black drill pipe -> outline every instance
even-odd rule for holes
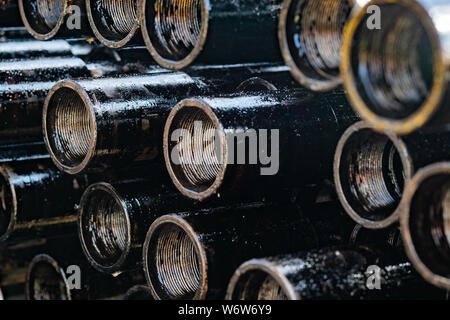
[[[18,143],[10,144],[2,143],[0,146],[0,164],[10,163],[14,162],[31,161],[41,160],[46,159],[50,159],[50,156],[47,151],[43,142],[30,142],[28,143]]]
[[[398,222],[401,211],[400,201],[405,188],[416,171],[429,164],[439,161],[450,159],[450,132],[434,133],[417,132],[401,137],[391,133],[382,134],[374,131],[374,125],[363,121],[352,125],[343,135],[336,149],[334,167],[334,178],[338,196],[343,206],[350,216],[358,223],[368,228],[382,228]]]
[[[52,167],[51,162],[45,161],[38,162],[10,164],[1,165],[0,170],[1,176],[2,204],[0,212],[0,242],[10,238],[21,238],[31,234],[52,232],[64,227],[72,229],[76,221],[75,206],[83,191],[89,182],[87,176],[69,176]]]
[[[103,44],[108,47],[115,48],[119,48],[128,45],[144,44],[140,30],[140,17],[141,11],[140,4],[140,0],[117,1],[101,0],[103,1],[93,0],[86,0],[86,10],[89,23],[96,38]]]
[[[11,40],[13,40],[29,38],[29,34],[25,27],[21,26],[17,27],[0,27],[0,43]]]
[[[59,40],[43,41],[24,39],[9,39],[4,42],[0,42],[0,59],[23,59],[27,58],[38,57],[67,56],[72,55],[71,47],[70,43],[64,40]]]
[[[366,0],[359,1],[347,0],[318,1],[313,0],[284,0],[280,16],[280,21],[278,29],[278,36],[282,55],[292,74],[300,84],[314,91],[327,91],[335,88],[341,84],[341,80],[339,71],[341,39],[344,27],[348,19],[359,11]]]
[[[106,165],[115,166],[158,159],[162,162],[162,134],[164,125],[171,108],[181,99],[190,95],[223,92],[262,90],[272,90],[278,86],[284,87],[290,86],[291,81],[286,81],[287,69],[278,65],[266,64],[252,65],[208,66],[193,68],[188,73],[178,72],[171,72],[155,69],[152,74],[128,77],[80,80],[76,81],[68,80],[57,83],[49,93],[44,106],[42,117],[45,143],[57,167],[71,174],[79,173],[89,167],[93,168]],[[243,81],[249,77],[258,77],[250,81]],[[72,119],[69,123],[62,119]]]
[[[407,255],[414,266],[424,279],[436,286],[450,290],[450,241],[449,237],[450,193],[450,162],[441,162],[423,168],[415,175],[406,188],[402,202],[403,210],[401,216],[401,231]]]
[[[85,0],[19,0],[19,5],[20,13],[23,23],[31,35],[38,40],[48,40],[56,37],[61,38],[78,38],[92,34],[87,20],[85,6]]]
[[[195,210],[215,205],[211,202],[200,203],[187,198],[176,192],[163,172],[160,176],[153,174],[149,180],[139,179],[125,181],[114,183],[96,183],[87,188],[81,199],[78,217],[78,232],[82,247],[87,259],[92,266],[101,272],[115,274],[141,268],[142,258],[142,245],[149,227],[157,218],[163,215],[184,210]],[[114,230],[112,235],[104,230]],[[167,181],[167,187],[163,184]]]
[[[307,218],[298,207],[290,205],[272,205],[250,204],[250,205],[232,208],[220,208],[192,213],[183,213],[167,215],[159,218],[151,225],[144,242],[143,255],[144,268],[147,281],[155,298],[160,300],[224,298],[226,283],[238,265],[250,257],[263,257],[269,252],[284,253],[294,252],[298,248],[311,248],[330,244],[347,243],[353,224],[348,220],[339,219],[336,211],[322,213],[314,218],[309,214]],[[329,231],[323,218],[327,219],[336,225],[331,234],[324,235]],[[316,207],[318,214],[323,209]]]
[[[366,247],[345,247],[341,248],[327,248],[298,253],[290,255],[272,257],[247,261],[238,268],[228,284],[226,300],[331,300],[404,299],[443,299],[444,295],[442,291],[428,285],[422,281],[409,262],[384,257],[378,252]],[[379,287],[370,287],[376,285],[378,275]]]
[[[278,17],[281,7],[281,0],[257,0],[235,1],[213,0],[191,0],[187,1],[177,0],[164,1],[160,0],[142,0],[143,15],[141,28],[144,40],[151,54],[158,64],[166,68],[175,69],[181,69],[191,65],[195,61],[210,63],[230,63],[256,61],[281,61],[277,40],[277,27]]]
[[[12,60],[0,63],[0,77],[1,81],[0,86],[0,122],[1,126],[0,133],[0,140],[37,141],[42,139],[42,110],[45,99],[49,91],[58,80],[71,77],[88,76],[97,76],[115,72],[118,68],[113,64],[100,62],[87,64],[77,57],[59,57],[57,58],[44,58],[21,60]]]
[[[149,287],[144,285],[137,285],[132,287],[126,292],[126,293],[123,299],[124,300],[136,300],[140,301],[149,300],[154,300]]]
[[[445,0],[374,0],[367,4],[350,20],[345,29],[342,41],[341,60],[340,68],[344,86],[352,106],[364,119],[371,122],[376,130],[380,132],[388,131],[403,135],[424,127],[436,130],[450,125],[450,63],[448,58],[450,54],[450,40],[448,28],[442,26],[449,18],[450,4]],[[376,6],[378,14],[382,18],[379,26],[373,26],[373,8],[369,6]]]
[[[21,19],[17,0],[0,0],[0,26],[3,27],[15,27],[23,25]]]
[[[68,252],[55,255],[56,258],[48,254],[40,254],[34,257],[28,268],[25,286],[25,291],[27,300],[88,300],[111,299],[117,299],[124,294],[129,287],[143,281],[143,277],[142,272],[137,272],[124,274],[117,277],[100,273],[90,267],[83,258],[75,253],[80,248],[75,245],[66,249]],[[74,288],[71,286],[77,282],[71,279],[75,274],[76,267],[79,267],[80,277],[79,288]]]
[[[244,196],[248,193],[262,189],[267,193],[275,192],[281,187],[296,187],[319,183],[324,179],[332,176],[333,154],[340,136],[347,128],[358,119],[346,102],[345,95],[340,92],[333,92],[320,95],[306,90],[281,90],[274,92],[264,92],[213,97],[209,98],[203,97],[183,100],[173,108],[166,123],[164,133],[164,156],[169,173],[177,188],[185,195],[194,199],[202,200],[216,194],[222,197]],[[264,153],[268,155],[269,143],[273,150],[270,155],[276,160],[264,159]],[[250,143],[246,146],[247,135]],[[267,168],[270,163],[273,168]]]

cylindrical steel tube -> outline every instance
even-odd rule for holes
[[[152,296],[150,288],[146,286],[142,285],[137,285],[132,287],[131,287],[126,293],[123,299],[124,300],[142,300],[140,301],[147,300],[154,300]]]
[[[0,42],[0,59],[20,59],[35,57],[68,56],[72,54],[71,47],[70,43],[64,40],[53,40],[49,41],[27,40],[21,39],[19,40],[9,40],[4,42]]]
[[[291,255],[249,260],[241,265],[230,280],[227,291],[226,299],[231,300],[310,300],[331,299],[348,300],[401,298],[406,299],[432,299],[438,297],[443,298],[442,292],[424,284],[409,262],[403,261],[383,261],[379,254],[366,248],[328,248],[299,253]]]
[[[57,256],[60,258],[54,258],[50,255],[46,254],[40,254],[34,257],[28,268],[25,286],[26,298],[29,300],[88,300],[117,298],[125,293],[128,288],[134,284],[139,283],[143,280],[142,273],[135,273],[125,274],[115,277],[99,273],[85,264],[85,261],[75,253],[71,252],[73,254],[61,254]],[[79,275],[78,282],[69,277]],[[79,248],[67,248],[67,250],[75,250]]]
[[[85,12],[85,0],[18,0],[19,4],[20,13],[23,23],[31,35],[38,40],[48,40],[55,37],[78,38],[85,34],[89,34],[90,29],[88,23]]]
[[[407,134],[423,126],[434,127],[444,126],[450,124],[450,83],[450,29],[445,25],[450,18],[450,5],[447,0],[373,0],[350,20],[344,32],[342,47],[341,72],[343,83],[352,106],[366,120],[371,122],[377,131],[389,131],[399,134]],[[369,10],[371,5],[374,10]]]
[[[42,110],[45,99],[49,91],[58,80],[71,77],[90,76],[99,76],[113,72],[118,69],[114,65],[102,62],[87,64],[79,58],[75,57],[58,57],[54,58],[44,58],[20,60],[13,60],[5,61],[0,64],[0,122],[1,126],[0,133],[0,140],[37,141],[42,139]]]
[[[89,22],[94,34],[99,41],[107,47],[116,48],[122,47],[129,44],[143,43],[142,36],[139,31],[140,25],[140,16],[141,10],[140,6],[141,0],[116,1],[112,0],[86,0],[86,11]]]
[[[162,132],[170,110],[179,100],[192,94],[224,92],[239,90],[271,90],[270,86],[289,85],[284,79],[287,74],[287,69],[276,65],[264,65],[218,66],[210,66],[194,68],[187,73],[177,72],[156,71],[152,74],[138,76],[75,81],[71,80],[62,81],[55,85],[49,93],[44,106],[42,118],[45,142],[57,167],[71,174],[79,173],[89,167],[109,166],[154,160],[159,157],[162,164]],[[251,83],[240,83],[250,76],[262,78]]]
[[[0,164],[28,161],[33,161],[46,159],[50,159],[50,156],[47,151],[43,142],[31,142],[29,143],[18,143],[10,144],[2,143],[0,147]]]
[[[256,61],[276,61],[281,60],[276,35],[278,16],[281,6],[281,0],[257,0],[235,1],[211,0],[191,0],[187,1],[177,0],[142,0],[142,6],[143,10],[142,25],[143,38],[151,54],[157,63],[166,68],[175,69],[181,69],[190,65],[195,61],[211,63],[230,63]]]
[[[383,228],[398,221],[401,210],[400,202],[405,188],[416,171],[430,163],[450,159],[450,133],[428,134],[421,132],[402,137],[389,133],[382,134],[374,131],[374,126],[368,122],[358,122],[350,127],[342,136],[336,149],[334,165],[334,179],[338,196],[344,208],[355,221],[368,228]]]
[[[339,69],[341,40],[344,27],[348,19],[357,12],[369,0],[326,0],[322,1],[310,0],[285,0],[281,11],[278,35],[281,50],[284,60],[291,70],[292,74],[299,83],[308,88],[315,91],[326,91],[334,88],[341,84],[341,79]]]
[[[90,264],[99,271],[113,274],[135,269],[139,267],[142,261],[142,245],[149,227],[156,218],[169,213],[192,209],[201,209],[200,204],[184,197],[170,188],[165,187],[159,183],[155,184],[155,181],[160,181],[159,177],[153,175],[151,180],[133,180],[110,184],[106,183],[96,183],[87,188],[81,199],[78,220],[78,232],[83,250]]]
[[[326,236],[324,230],[325,224],[323,219],[311,214],[307,216],[294,206],[288,205],[263,205],[253,204],[242,207],[222,208],[190,214],[186,213],[168,215],[158,218],[151,226],[144,241],[143,256],[144,268],[147,282],[155,299],[197,299],[224,298],[226,283],[237,266],[250,257],[261,257],[269,252],[290,253],[300,248],[312,248],[318,246],[347,243],[352,227],[339,226],[344,221],[339,221],[332,233]],[[337,211],[328,212],[323,216],[336,222]],[[321,211],[321,207],[315,207],[316,213]]]
[[[441,162],[429,166],[422,169],[416,174],[407,187],[401,204],[403,208],[401,219],[401,230],[406,251],[412,263],[418,271],[427,281],[436,286],[449,290],[450,286],[450,197],[450,162]]]
[[[17,0],[0,0],[0,16],[1,26],[4,27],[12,27],[19,26],[23,25],[21,20],[20,13]]]
[[[166,123],[164,133],[164,154],[167,168],[176,187],[185,195],[194,199],[203,200],[215,194],[219,196],[245,196],[245,189],[252,193],[262,189],[267,193],[275,192],[281,187],[303,186],[316,183],[332,176],[333,156],[340,134],[344,132],[348,126],[357,121],[357,117],[348,105],[343,93],[337,92],[318,94],[303,90],[280,91],[188,99],[182,101],[173,108]]]
[[[59,232],[63,233],[73,229],[76,233],[76,223],[75,206],[88,182],[86,176],[70,176],[54,169],[49,162],[20,163],[12,165],[0,165],[1,184],[0,229],[0,242],[12,237],[20,238],[39,233]]]

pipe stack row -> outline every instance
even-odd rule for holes
[[[448,94],[450,29],[445,26],[450,14],[449,0],[346,1],[342,0],[271,0],[257,1],[169,0],[91,1],[7,0],[0,10],[19,13],[22,20],[2,23],[4,39],[0,44],[0,169],[1,177],[0,210],[0,297],[12,296],[3,278],[18,270],[26,270],[14,288],[23,281],[27,300],[71,300],[84,299],[189,300],[212,299],[248,300],[385,299],[445,299],[450,286],[450,160]],[[35,39],[22,34],[23,26]],[[71,276],[81,271],[81,279]]]

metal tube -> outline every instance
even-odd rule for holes
[[[230,63],[256,61],[278,61],[280,57],[276,36],[278,16],[281,6],[281,0],[250,0],[244,1],[200,0],[191,0],[187,1],[177,0],[164,1],[160,0],[142,0],[143,13],[141,26],[145,43],[151,54],[157,63],[166,68],[179,70],[191,65],[195,60],[207,63]]]
[[[281,90],[274,92],[267,92],[222,96],[208,98],[204,97],[183,100],[173,108],[166,123],[164,133],[164,154],[167,168],[176,187],[185,195],[193,199],[202,200],[216,194],[221,197],[245,196],[245,194],[258,192],[273,193],[283,187],[303,186],[320,183],[324,178],[332,177],[333,155],[339,136],[348,126],[357,121],[357,117],[348,105],[344,94],[337,92],[318,94],[301,90]],[[266,159],[269,143],[272,149],[272,159]],[[245,146],[247,137],[250,145]]]
[[[87,266],[81,257],[76,255],[71,251],[72,256],[66,258],[67,254],[61,253],[55,255],[59,258],[54,258],[50,255],[46,254],[40,254],[34,257],[29,266],[26,279],[25,288],[26,296],[27,300],[92,300],[116,298],[118,296],[124,294],[127,289],[132,285],[141,282],[143,278],[141,273],[134,273],[126,274],[116,277],[99,273]],[[81,272],[80,287],[74,289],[68,279],[75,269],[70,269],[71,266],[79,267]]]
[[[39,41],[35,40],[13,39],[8,39],[8,41],[0,42],[0,59],[13,59],[37,57],[45,57],[68,56],[72,54],[71,45],[67,41],[63,40]]]
[[[123,299],[124,300],[142,300],[140,301],[147,300],[154,300],[151,294],[151,290],[147,286],[141,285],[137,285],[132,287],[126,292],[126,293]]]
[[[450,162],[441,162],[425,167],[418,172],[407,186],[402,201],[401,229],[407,255],[414,266],[424,279],[436,286],[449,290],[450,286],[449,266],[450,260],[450,219]]]
[[[86,9],[89,23],[97,39],[103,44],[108,47],[115,48],[119,48],[129,44],[143,43],[142,35],[139,31],[140,25],[140,0],[115,1],[109,0],[86,0]]]
[[[220,92],[231,92],[237,90],[270,90],[278,86],[290,86],[290,80],[286,81],[287,69],[278,65],[266,64],[253,65],[209,66],[193,68],[187,73],[177,72],[168,72],[157,68],[150,74],[129,77],[80,80],[68,80],[57,83],[48,94],[43,110],[42,120],[45,141],[53,160],[58,168],[72,174],[81,172],[89,167],[94,168],[100,166],[117,166],[159,159],[162,164],[162,132],[170,110],[179,100],[193,94],[204,94]],[[241,82],[250,76],[259,77],[250,83]]]
[[[295,252],[297,250],[339,243],[347,243],[351,228],[334,229],[329,237],[324,237],[324,220],[320,218],[311,218],[313,214],[306,216],[293,205],[271,205],[251,204],[245,206],[230,208],[221,208],[193,213],[172,214],[160,217],[150,227],[144,243],[143,254],[144,268],[147,282],[155,299],[162,300],[223,298],[226,284],[237,266],[250,257],[262,257],[270,252],[281,253]],[[336,210],[322,215],[331,220],[337,219]],[[316,212],[321,212],[321,207],[316,207]]]
[[[0,140],[7,140],[36,141],[42,139],[42,109],[44,104],[45,98],[52,87],[58,80],[71,77],[90,76],[99,76],[110,73],[115,72],[118,67],[107,63],[95,63],[87,64],[79,58],[75,57],[58,57],[53,58],[42,58],[32,59],[3,61],[0,65],[0,122],[1,126],[0,133]]]
[[[0,16],[1,26],[4,27],[10,27],[21,26],[22,24],[17,0],[0,0]]]
[[[62,173],[53,168],[49,162],[41,162],[21,163],[0,166],[1,184],[0,229],[0,241],[4,241],[9,238],[20,239],[38,234],[64,233],[70,231],[75,231],[76,216],[74,210],[76,204],[88,182],[86,176],[70,176]]]
[[[170,188],[161,185],[163,180],[168,182],[167,178],[158,176],[154,174],[151,180],[131,180],[115,183],[96,183],[87,188],[81,199],[78,217],[78,232],[82,248],[90,264],[101,272],[116,274],[140,268],[142,261],[142,246],[148,229],[155,219],[165,214],[187,210],[195,210],[211,206],[212,202],[200,204],[184,197]],[[155,180],[161,183],[155,184]]]
[[[367,122],[358,122],[350,127],[342,136],[336,149],[334,165],[334,179],[338,196],[343,206],[352,219],[358,223],[368,228],[382,228],[398,222],[401,211],[400,202],[405,188],[417,170],[429,164],[450,158],[450,133],[438,133],[434,134],[421,132],[402,137],[389,133],[382,134],[374,131],[374,126]]]
[[[0,164],[10,163],[14,162],[31,161],[41,160],[46,159],[50,159],[50,156],[46,150],[44,142],[32,142],[30,143],[18,143],[10,144],[2,143],[0,146]]]
[[[443,298],[442,292],[422,283],[409,262],[386,260],[379,253],[363,247],[355,248],[347,248],[328,248],[299,253],[290,255],[250,260],[241,265],[236,271],[230,281],[227,291],[226,300],[325,300],[395,299],[403,298],[416,299],[424,299]],[[379,268],[379,289],[368,287],[369,279],[372,274],[369,269],[370,266]]]
[[[90,33],[85,12],[85,0],[18,0],[19,4],[20,13],[23,23],[31,35],[38,40],[48,40],[56,37],[77,38]],[[81,19],[80,25],[81,29],[77,29],[76,20]],[[82,14],[78,17],[72,17],[72,14],[78,14]],[[74,9],[75,6],[81,10]]]
[[[450,4],[445,0],[375,0],[367,4],[348,24],[343,35],[341,72],[344,86],[352,106],[365,120],[370,121],[378,132],[389,131],[399,134],[408,134],[424,126],[438,128],[450,124],[450,87],[449,83],[450,73],[450,33],[447,22],[450,18]],[[368,28],[373,17],[373,11],[367,9],[374,4],[380,11],[381,25],[377,28]]]
[[[299,83],[308,88],[315,91],[327,91],[337,87],[341,84],[341,78],[339,73],[341,40],[344,26],[349,18],[357,13],[368,0],[328,0],[324,1],[308,0],[285,0],[281,11],[278,35],[282,55],[292,74]]]

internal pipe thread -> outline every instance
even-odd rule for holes
[[[124,216],[123,210],[114,197],[103,191],[96,191],[89,199],[84,206],[83,228],[83,239],[91,257],[99,264],[103,266],[110,266],[118,260],[127,247],[127,222]]]
[[[154,21],[149,21],[148,26],[150,27],[155,38],[158,43],[154,48],[161,50],[160,54],[169,57],[174,60],[180,60],[187,56],[197,43],[200,37],[201,30],[202,4],[202,0],[156,0],[153,8],[149,8],[153,11],[154,17]]]
[[[182,116],[178,123],[178,127],[187,131],[190,136],[190,140],[180,136],[178,143],[178,150],[179,158],[183,172],[189,182],[194,185],[200,185],[213,182],[219,173],[221,168],[221,164],[215,151],[216,128],[212,120],[201,110],[196,110],[191,113],[187,113]]]
[[[297,50],[298,58],[304,56],[314,70],[321,76],[328,79],[337,75],[331,75],[330,70],[339,68],[340,60],[340,55],[341,37],[344,26],[350,14],[352,7],[350,3],[346,0],[342,1],[330,0],[322,1],[305,0],[298,1],[294,21],[290,22],[294,31],[293,40]]]
[[[186,232],[179,228],[171,227],[167,227],[160,233],[156,242],[155,255],[156,271],[158,275],[159,285],[172,299],[181,299],[187,296],[194,295],[199,288],[201,275],[198,259],[194,244]]]
[[[419,18],[412,13],[412,11],[402,6],[391,5],[391,7],[383,6],[383,28],[379,30],[369,30],[366,26],[366,21],[362,22],[354,38],[355,42],[353,53],[355,59],[352,63],[360,84],[359,89],[363,95],[366,102],[376,113],[389,118],[399,119],[413,114],[426,100],[433,82],[433,68],[431,42]]]
[[[450,183],[445,184],[442,188],[433,198],[429,208],[430,222],[430,233],[434,243],[436,247],[440,252],[442,256],[450,260]]]
[[[277,281],[272,277],[268,275],[261,284],[259,288],[258,289],[258,295],[257,300],[288,300],[287,296],[285,295],[284,291]]]
[[[87,155],[89,151],[92,132],[90,117],[84,104],[80,97],[73,91],[66,89],[61,89],[60,93],[56,92],[49,103],[48,112],[50,116],[47,124],[48,130],[48,140],[52,139],[53,151],[60,162],[71,165],[80,163]]]
[[[53,0],[35,0],[35,6],[36,14],[49,29],[51,30],[55,28],[60,17],[62,13],[65,0],[61,0],[57,1]]]
[[[349,167],[348,177],[350,182],[350,190],[354,197],[358,199],[363,208],[368,212],[373,212],[381,208],[385,208],[395,204],[401,193],[398,181],[396,181],[396,176],[392,171],[394,168],[393,161],[396,150],[392,144],[387,142],[387,138],[373,143],[368,143],[361,145],[361,149],[356,151],[354,160]],[[386,178],[396,187],[394,196],[389,190],[386,184]],[[386,165],[385,158],[386,151],[389,155],[389,161]]]
[[[122,37],[130,33],[138,20],[137,16],[138,8],[138,1],[134,0],[103,0],[99,1],[94,1],[90,4],[95,7],[101,17],[100,22],[105,29],[108,30],[117,37]]]

